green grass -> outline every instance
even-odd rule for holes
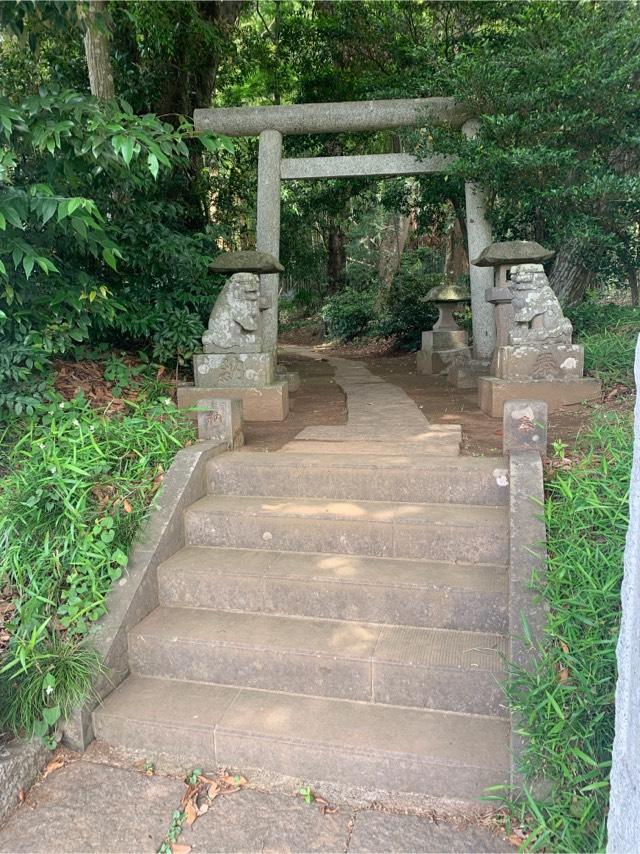
[[[618,634],[623,555],[628,519],[628,495],[632,456],[632,415],[602,412],[579,442],[575,455],[548,478],[545,512],[548,535],[548,564],[546,584],[541,590],[549,608],[548,625],[541,655],[534,672],[515,671],[509,690],[511,704],[521,716],[521,731],[528,741],[522,764],[529,781],[544,778],[551,789],[546,797],[527,796],[510,810],[528,834],[526,849],[560,852],[601,851],[606,845],[606,814],[609,792],[608,780],[614,729],[614,704],[616,671],[615,648]]]
[[[18,424],[20,439],[3,447],[5,476],[0,483],[0,593],[16,607],[7,627],[11,638],[0,665],[0,723],[14,732],[47,736],[53,726],[86,696],[100,662],[87,641],[92,625],[106,612],[105,600],[110,588],[126,570],[128,549],[176,452],[193,436],[193,428],[170,401],[157,399],[157,387],[150,399],[142,394],[119,415],[96,412],[81,395],[68,403],[57,397]],[[15,438],[16,421],[6,429]]]
[[[574,325],[574,340],[585,347],[585,372],[602,380],[605,391],[619,383],[631,389],[634,384],[633,372],[635,348],[640,330],[640,309],[615,305],[586,302],[566,312]]]

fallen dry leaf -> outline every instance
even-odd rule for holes
[[[222,776],[222,782],[226,785],[233,787],[242,787],[248,785],[248,780],[244,777],[240,775],[232,775],[226,774]]]
[[[131,513],[133,508],[129,501],[126,498],[123,503],[123,507],[126,513]]]
[[[186,817],[185,822],[187,826],[191,826],[197,819],[199,814],[198,809],[192,800],[187,802],[184,808],[185,815]]]
[[[171,850],[172,854],[188,854],[191,850],[191,846],[183,843],[173,843],[171,846]]]
[[[43,773],[43,779],[46,779],[47,776],[65,765],[65,761],[63,757],[57,756],[50,760],[50,762],[46,766]]]
[[[23,788],[20,788],[18,792],[17,798],[19,803],[23,803],[25,800],[26,796],[25,792]]]
[[[210,800],[214,800],[220,793],[220,786],[216,783],[214,783],[209,786],[207,794]]]

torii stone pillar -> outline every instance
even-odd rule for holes
[[[256,250],[270,253],[279,261],[281,208],[281,168],[282,134],[277,130],[262,130],[259,136],[259,147],[257,203]],[[264,312],[263,327],[263,339],[266,350],[277,350],[279,274],[261,275],[261,291],[272,307]]]

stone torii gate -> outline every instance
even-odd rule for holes
[[[365,176],[388,177],[445,172],[453,158],[433,153],[421,160],[409,154],[393,154],[282,159],[282,139],[285,134],[341,133],[422,126],[428,121],[460,128],[467,137],[476,134],[478,124],[465,107],[450,98],[427,98],[253,107],[199,109],[194,112],[195,128],[232,136],[259,136],[256,248],[279,258],[280,238],[281,180],[290,180]],[[489,361],[495,348],[495,327],[492,304],[485,301],[485,291],[493,286],[493,269],[470,265],[471,301],[475,357]],[[465,192],[469,258],[476,258],[492,241],[491,230],[486,214],[486,199],[482,188],[472,183],[465,183]],[[273,306],[264,313],[264,336],[267,347],[275,349],[277,341],[277,307],[279,278],[277,274],[261,275],[261,290]]]

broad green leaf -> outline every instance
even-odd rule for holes
[[[157,178],[158,173],[159,169],[159,164],[157,156],[153,153],[149,152],[147,159],[148,165],[151,172],[154,178]]]
[[[26,277],[29,278],[34,267],[35,261],[34,257],[29,255],[25,255],[22,259],[22,264]]]
[[[105,261],[112,269],[116,270],[117,268],[116,260],[114,252],[111,248],[104,248],[102,254]]]

